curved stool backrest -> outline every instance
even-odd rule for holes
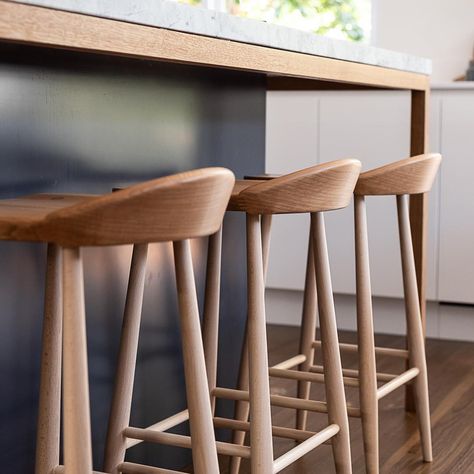
[[[358,195],[391,195],[418,194],[430,191],[441,161],[441,154],[424,154],[405,159],[362,173],[361,173],[354,192]]]
[[[240,209],[250,214],[270,214],[315,212],[331,210],[345,207],[349,204],[360,170],[361,165],[358,160],[346,159],[321,164],[250,186],[239,193],[237,199]]]
[[[97,246],[166,241],[176,241],[213,234],[219,229],[235,180],[232,172],[223,168],[206,168],[182,173],[149,181],[51,213],[38,228],[38,232],[44,240],[71,247],[82,246]]]

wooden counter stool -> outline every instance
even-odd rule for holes
[[[229,210],[246,212],[247,218],[248,313],[247,332],[248,370],[240,382],[240,390],[217,388],[212,391],[215,396],[237,401],[236,420],[218,419],[216,425],[240,432],[250,431],[250,460],[252,473],[267,474],[278,472],[327,440],[332,440],[337,473],[351,473],[351,461],[348,423],[335,317],[323,216],[323,212],[344,207],[349,204],[360,169],[360,162],[353,160],[342,160],[316,166],[268,181],[260,182],[239,182],[242,191],[231,198]],[[321,321],[323,356],[326,363],[324,376],[326,382],[327,402],[305,401],[290,397],[270,395],[266,337],[264,294],[264,269],[267,263],[269,216],[284,213],[310,213],[312,234],[315,251],[314,257],[319,295],[318,301]],[[271,404],[294,409],[301,408],[328,414],[329,426],[317,433],[272,426],[271,417]],[[272,434],[276,436],[299,440],[300,444],[275,460],[273,459]],[[304,357],[299,357],[270,369],[270,375],[285,377],[290,373],[289,369],[301,363]],[[247,420],[246,402],[250,402],[250,424]],[[264,251],[262,252],[261,224],[267,235],[263,237]],[[239,469],[237,456],[232,469]],[[243,437],[233,439],[243,445]]]
[[[363,432],[367,473],[379,473],[378,422],[378,401],[397,388],[411,381],[413,385],[415,403],[420,433],[423,458],[427,463],[433,461],[432,452],[428,385],[424,333],[421,317],[414,255],[411,232],[409,205],[409,195],[425,193],[430,191],[441,161],[441,154],[425,154],[399,161],[361,174],[355,190],[355,237],[356,259],[357,313],[361,417]],[[365,196],[396,195],[403,282],[407,328],[407,350],[375,347],[374,336],[366,215]],[[396,356],[408,361],[408,370],[398,375],[377,374],[375,354]],[[385,382],[381,387],[377,387],[377,381]]]
[[[53,352],[42,361],[42,384],[36,473],[60,473],[85,474],[92,473],[92,462],[82,264],[80,247],[135,244],[132,267],[134,285],[128,290],[124,327],[128,345],[133,343],[134,328],[127,329],[136,320],[141,308],[141,295],[143,291],[147,246],[148,242],[173,241],[190,423],[192,437],[180,442],[192,447],[196,473],[218,473],[218,468],[210,402],[191,259],[189,239],[212,234],[218,231],[233,187],[234,177],[230,171],[220,168],[209,168],[149,181],[109,195],[71,198],[69,204],[45,205],[34,206],[29,198],[28,202],[16,200],[0,204],[0,236],[5,240],[23,240],[49,243],[46,306],[46,322],[43,353]],[[64,466],[59,466],[60,375],[61,363],[63,370],[63,406]],[[119,384],[118,391],[131,390],[134,361],[125,360],[127,371]],[[122,472],[150,472],[150,468],[124,463],[116,467]],[[123,419],[124,413],[114,413]],[[153,472],[167,472],[156,468]],[[50,197],[44,201],[55,201]]]
[[[348,415],[361,417],[367,473],[379,473],[378,406],[378,401],[397,388],[409,382],[413,384],[424,461],[431,462],[432,456],[428,388],[424,338],[420,310],[409,214],[409,195],[429,192],[435,178],[441,159],[440,154],[426,154],[399,161],[361,174],[355,189],[355,241],[358,344],[340,344],[340,350],[358,352],[359,358],[359,370],[343,369],[344,383],[349,386],[359,387],[360,409],[350,408]],[[407,326],[407,350],[375,347],[372,309],[365,196],[396,195]],[[305,300],[300,341],[300,350],[307,358],[299,369],[313,373],[322,373],[325,367],[314,365],[314,349],[321,347],[321,341],[315,341],[316,313],[314,309],[316,298],[316,286],[314,282],[314,270],[309,256],[305,288]],[[408,360],[408,370],[400,374],[376,373],[376,355],[386,355]],[[297,395],[305,400],[309,398],[309,381],[300,381]],[[306,412],[302,409],[297,416],[297,429],[306,429]],[[309,255],[313,252],[310,245]]]
[[[49,242],[47,250],[47,255],[44,300],[44,312],[41,348],[41,363],[37,425],[36,455],[35,470],[36,474],[49,474],[59,465],[60,437],[61,379],[62,341],[62,285],[61,276],[62,254],[58,245]],[[0,240],[9,241],[29,241],[36,242],[44,240],[37,233],[37,226],[44,221],[48,215],[65,208],[94,199],[94,196],[86,195],[60,194],[37,194],[24,196],[17,198],[0,200]]]

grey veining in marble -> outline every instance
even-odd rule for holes
[[[165,0],[22,0],[17,3],[26,3],[130,22],[225,39],[314,55],[379,66],[424,74],[431,74],[431,60],[373,47],[364,44],[332,39],[298,30],[251,19],[240,18],[236,16]]]

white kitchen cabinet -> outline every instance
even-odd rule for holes
[[[272,173],[286,173],[318,163],[344,158],[356,158],[361,161],[365,170],[409,156],[409,131],[410,101],[408,92],[398,91],[367,91],[321,92],[307,91],[297,92],[271,91],[267,97],[267,128],[266,171]],[[395,198],[391,197],[368,198],[368,210],[371,268],[374,296],[402,297],[402,289]],[[278,289],[301,290],[303,286],[307,246],[308,216],[276,216],[274,220],[267,287]],[[334,292],[352,294],[355,290],[354,271],[353,210],[351,206],[344,210],[326,214],[326,219]],[[431,205],[430,243],[429,252],[430,265],[428,298],[435,299],[436,281],[436,247],[435,231],[438,225],[436,207]]]
[[[441,148],[444,158],[441,177],[439,267],[439,301],[474,304],[474,89],[472,90],[462,90],[440,91],[433,94],[440,102],[440,114]]]

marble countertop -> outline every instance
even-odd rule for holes
[[[457,82],[439,82],[431,84],[431,89],[434,90],[474,90],[474,81],[459,81]]]
[[[240,18],[232,15],[176,2],[163,0],[13,0],[19,3],[30,4],[106,18],[230,40],[319,56],[372,65],[429,75],[431,71],[431,60],[374,47],[364,44],[326,38],[315,34],[251,19]]]

